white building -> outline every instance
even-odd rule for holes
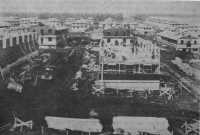
[[[20,18],[19,20],[20,26],[27,26],[34,25],[38,25],[40,21],[39,21],[38,17],[29,17],[25,18]]]
[[[19,58],[30,53],[31,52],[33,52],[38,49],[38,40],[39,30],[39,26],[24,27],[16,26],[15,27],[1,28],[0,29],[0,66],[3,67],[4,67],[14,62]]]
[[[90,23],[85,19],[78,19],[80,20],[75,20],[77,21],[72,22],[71,28],[71,32],[84,32],[90,27]]]
[[[174,32],[170,31],[165,31],[163,32],[162,32],[158,34],[162,43],[163,42],[173,45],[176,49],[176,50],[183,51],[187,51],[194,52],[198,53],[200,49],[200,33],[199,31],[195,32],[196,31],[181,31],[183,32],[178,31]]]
[[[64,25],[64,21],[60,19],[54,18],[47,18],[49,19],[42,20],[42,23],[50,27],[53,27],[63,29],[68,27]]]
[[[137,24],[135,28],[137,32],[137,33],[143,35],[155,35],[156,32],[155,31],[152,26],[151,26],[147,24],[138,24],[138,26]]]
[[[34,42],[37,41],[38,38],[37,27],[11,27],[9,28],[4,28],[0,29],[0,48],[4,49],[7,48],[17,45],[21,45],[20,44],[25,42],[34,41]]]

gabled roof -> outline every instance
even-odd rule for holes
[[[118,116],[113,118],[113,127],[115,131],[120,130],[120,129],[126,131],[124,132],[129,132],[131,134],[137,134],[139,132],[143,132],[153,134],[170,135],[172,135],[171,134],[168,129],[169,126],[168,121],[166,118],[148,117],[136,117],[122,116]]]
[[[49,129],[50,128],[51,128],[59,130],[66,130],[66,129],[74,131],[89,132],[101,132],[102,130],[102,126],[99,121],[98,119],[86,119],[74,118],[70,118],[58,117],[46,116],[45,119],[47,123]]]

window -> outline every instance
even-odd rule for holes
[[[131,38],[130,43],[133,43],[133,40]]]
[[[43,38],[41,38],[41,44],[43,44]]]
[[[194,44],[197,44],[197,41],[195,39]]]
[[[118,46],[119,44],[118,40],[115,40],[115,45]]]
[[[42,35],[44,35],[44,30],[42,28],[40,31],[41,36]]]
[[[110,38],[108,38],[107,41],[107,43],[110,43]]]
[[[35,28],[34,30],[33,28],[33,32],[36,32]]]
[[[187,47],[191,47],[191,42],[189,40],[187,43]]]
[[[193,51],[198,51],[198,48],[193,48]]]
[[[51,34],[52,33],[52,29],[48,29],[48,33]]]
[[[125,32],[123,32],[123,36],[126,36],[127,33]]]
[[[6,39],[6,48],[10,46],[10,40],[8,39]]]
[[[52,37],[48,37],[48,41],[52,41]]]
[[[184,42],[185,41],[181,40],[181,44],[184,44]]]
[[[126,38],[123,38],[123,42],[126,43]]]
[[[16,39],[16,38],[15,36],[12,40],[14,41],[12,41],[14,46],[17,44]]]
[[[3,40],[0,40],[0,48],[3,48]]]

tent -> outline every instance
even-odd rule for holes
[[[117,116],[113,118],[113,128],[115,133],[117,133],[121,131],[123,131],[127,133],[134,134],[138,134],[140,132],[158,135],[173,135],[168,131],[169,123],[168,125],[168,120],[164,118],[148,117],[137,117],[121,116]]]
[[[91,132],[96,133],[101,132],[103,127],[102,126],[99,121],[98,119],[88,119],[72,118],[56,117],[46,116],[45,119],[47,123],[49,129],[50,128],[58,130],[64,130],[68,129],[68,130],[84,132],[91,133]]]

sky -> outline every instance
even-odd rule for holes
[[[5,12],[31,12],[40,13],[44,12],[55,13],[114,13],[135,14],[158,14],[156,13],[163,14],[196,14],[196,15],[200,14],[200,1],[180,0],[125,0],[0,0],[0,13]]]

